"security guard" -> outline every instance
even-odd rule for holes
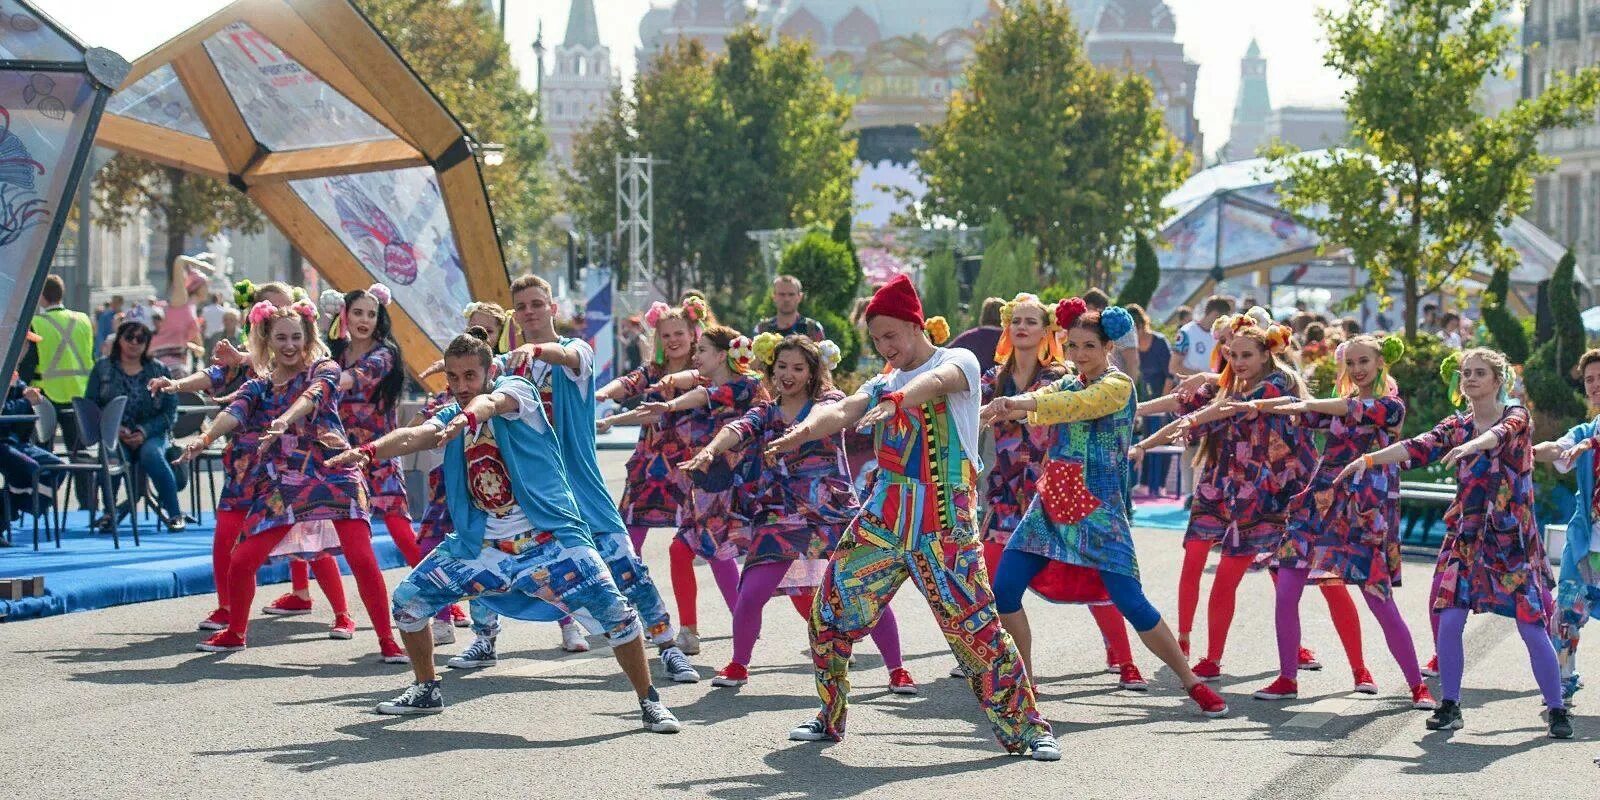
[[[38,303],[39,309],[32,319],[30,330],[38,336],[38,378],[32,382],[59,411],[70,411],[72,399],[85,396],[89,374],[94,363],[93,324],[86,314],[68,309],[63,305],[64,283],[58,275],[49,275],[45,280]],[[69,449],[77,449],[79,444],[76,424],[63,424],[61,428]],[[71,416],[62,416],[63,422]]]

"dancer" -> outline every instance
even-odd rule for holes
[[[645,727],[653,732],[676,733],[680,724],[661,702],[651,682],[636,612],[616,587],[585,526],[563,476],[565,469],[554,431],[533,385],[523,378],[507,376],[491,379],[492,355],[485,330],[477,328],[452,340],[445,351],[446,375],[455,403],[421,426],[404,428],[335,458],[332,464],[354,465],[444,445],[447,502],[455,530],[411,572],[394,593],[394,609],[416,680],[396,698],[376,706],[381,714],[423,714],[443,711],[443,693],[434,665],[429,619],[446,606],[474,593],[542,600],[578,617],[591,632],[605,635],[638,697]]]
[[[1080,298],[1061,301],[1054,314],[1058,326],[1067,334],[1067,353],[1078,371],[1038,391],[995,398],[982,412],[986,422],[1025,417],[1033,427],[1050,430],[1048,459],[1023,518],[1008,540],[994,579],[996,607],[1031,674],[1031,628],[1022,604],[1023,591],[1031,585],[1048,599],[1064,602],[1109,598],[1118,612],[1117,627],[1126,616],[1147,646],[1178,675],[1186,691],[1208,717],[1224,717],[1228,711],[1225,701],[1193,673],[1174,635],[1145,597],[1139,577],[1126,500],[1128,481],[1127,456],[1132,439],[1136,398],[1132,380],[1110,362],[1118,341],[1132,331],[1133,319],[1124,308],[1112,306],[1102,312],[1089,310]]]
[[[1200,440],[1203,471],[1193,498],[1186,548],[1209,550],[1214,541],[1221,544],[1222,554],[1208,602],[1208,653],[1193,669],[1204,681],[1218,680],[1239,584],[1248,570],[1263,565],[1283,537],[1288,502],[1304,488],[1313,468],[1314,448],[1307,433],[1285,416],[1260,414],[1244,406],[1241,401],[1305,395],[1301,376],[1280,357],[1289,342],[1289,329],[1275,325],[1264,329],[1248,314],[1233,320],[1227,365],[1219,376],[1217,396],[1200,411],[1185,415],[1135,446],[1130,454],[1140,458],[1149,448],[1178,436]],[[1356,685],[1371,684],[1362,659],[1359,618],[1347,590],[1341,584],[1321,587],[1350,663]]]
[[[1369,469],[1394,465],[1403,471],[1441,462],[1456,469],[1457,498],[1446,514],[1448,532],[1436,564],[1433,612],[1440,617],[1437,647],[1442,699],[1426,725],[1429,730],[1461,728],[1460,687],[1464,669],[1463,632],[1469,612],[1494,614],[1512,618],[1529,654],[1532,670],[1548,711],[1549,736],[1568,739],[1574,734],[1562,693],[1560,669],[1547,627],[1553,611],[1550,590],[1554,583],[1533,512],[1531,418],[1526,408],[1510,404],[1511,370],[1503,354],[1484,348],[1471,348],[1447,357],[1440,368],[1454,402],[1467,401],[1468,411],[1452,414],[1428,432],[1354,459],[1337,477],[1344,484],[1361,478]],[[1573,459],[1592,445],[1580,443],[1566,454]]]
[[[1029,427],[1025,419],[995,418],[992,423],[996,461],[987,474],[986,510],[982,527],[984,563],[992,579],[997,576],[1000,557],[1036,491],[1036,485],[1055,430],[1052,426]],[[1048,387],[1068,375],[1063,359],[1054,304],[1047,306],[1034,295],[1022,292],[1001,307],[1001,332],[995,355],[996,366],[985,372],[983,380],[983,399],[987,404],[998,398],[1019,395]],[[1143,692],[1148,686],[1132,659],[1123,617],[1108,600],[1088,605],[1105,643],[1107,672],[1119,674],[1118,688]],[[956,666],[950,673],[952,677],[965,677]]]
[[[626,463],[627,481],[618,506],[635,552],[642,554],[647,531],[651,528],[679,528],[686,522],[685,511],[689,494],[689,482],[676,465],[690,454],[672,418],[664,418],[653,424],[641,426],[639,440]],[[689,370],[695,346],[710,311],[699,298],[674,308],[656,301],[642,317],[654,334],[654,356],[650,362],[610,382],[596,393],[598,399],[622,403],[635,400],[662,401],[676,395],[676,389],[659,383],[665,376]],[[670,568],[679,624],[677,644],[688,656],[700,653],[695,602],[696,586],[692,554],[685,548],[672,548]],[[609,430],[610,424],[602,420],[598,429]]]
[[[566,480],[586,526],[617,587],[637,610],[647,639],[657,647],[665,673],[677,683],[695,683],[701,678],[683,652],[674,644],[676,629],[646,566],[632,548],[623,523],[604,484],[596,458],[593,350],[585,340],[558,336],[553,323],[558,310],[546,280],[527,274],[512,282],[516,322],[524,345],[496,361],[500,373],[519,375],[534,384],[559,441]],[[455,668],[485,666],[495,662],[495,640],[499,630],[497,615],[487,602],[476,601],[471,605],[475,643],[449,664]],[[517,615],[524,619],[561,619],[564,636],[570,625],[583,651],[589,649],[580,626],[547,606]]]
[[[1288,396],[1250,403],[1257,413],[1297,415],[1301,428],[1325,431],[1325,449],[1308,486],[1289,503],[1286,531],[1275,553],[1277,600],[1275,618],[1280,666],[1280,676],[1252,696],[1265,701],[1297,698],[1297,674],[1301,632],[1299,604],[1307,580],[1358,586],[1409,686],[1414,709],[1431,710],[1437,706],[1420,672],[1410,632],[1393,597],[1392,587],[1400,584],[1399,471],[1392,467],[1368,472],[1360,482],[1336,482],[1337,473],[1361,454],[1396,442],[1406,410],[1388,371],[1406,352],[1401,338],[1360,335],[1340,345],[1333,355],[1340,368],[1336,382],[1338,397],[1321,400],[1298,400]],[[1377,689],[1368,674],[1366,683],[1358,675],[1356,692],[1375,694]]]
[[[762,610],[775,593],[787,594],[803,618],[809,621],[817,587],[844,528],[860,508],[845,461],[842,434],[810,441],[794,453],[763,467],[758,483],[740,488],[750,499],[750,539],[733,611],[733,658],[712,680],[713,686],[734,687],[748,683],[748,666],[762,627]],[[768,388],[777,399],[757,404],[740,417],[722,427],[707,446],[679,466],[686,471],[702,474],[728,467],[728,455],[736,450],[759,455],[770,442],[792,426],[845,397],[832,384],[830,371],[839,359],[838,345],[826,340],[817,346],[806,334],[781,335],[770,332],[759,334],[751,345],[764,369]],[[917,686],[901,660],[897,621],[887,607],[871,633],[889,672],[889,691],[899,694],[917,694]]]
[[[1584,685],[1576,668],[1576,656],[1581,630],[1591,616],[1600,613],[1600,535],[1596,535],[1595,525],[1600,522],[1600,495],[1596,478],[1597,461],[1591,445],[1579,446],[1600,434],[1600,416],[1572,428],[1557,441],[1538,444],[1534,450],[1536,462],[1553,462],[1559,471],[1566,473],[1576,468],[1577,489],[1573,514],[1567,528],[1556,592],[1556,624],[1552,636],[1561,668],[1564,701],[1570,708],[1573,696]],[[1579,360],[1578,369],[1591,410],[1600,410],[1600,350],[1588,350]],[[1569,451],[1577,452],[1576,460],[1561,457]]]
[[[768,445],[772,458],[853,424],[872,429],[880,468],[869,495],[834,552],[814,606],[810,626],[812,655],[822,707],[817,716],[790,731],[791,741],[839,740],[844,736],[849,685],[847,660],[855,642],[867,634],[904,580],[912,579],[924,596],[990,722],[997,740],[1010,753],[1028,753],[1036,760],[1060,760],[1060,749],[1035,704],[1034,690],[1014,642],[999,623],[972,516],[978,460],[978,404],[981,380],[976,357],[969,351],[937,347],[949,337],[942,317],[924,321],[920,297],[903,274],[876,291],[865,312],[874,347],[891,367],[849,397],[812,414]]]
[[[669,375],[661,380],[654,391],[672,399],[646,403],[634,410],[610,417],[604,424],[646,423],[673,418],[689,454],[707,445],[716,431],[754,406],[770,399],[757,376],[748,372],[753,355],[750,340],[729,327],[711,324],[701,333],[695,345],[694,371]],[[692,475],[689,502],[671,548],[674,591],[681,618],[694,616],[696,592],[692,578],[680,580],[681,575],[693,576],[693,558],[705,559],[730,611],[736,607],[739,577],[735,559],[742,555],[749,538],[750,512],[738,496],[742,485],[753,485],[759,472],[759,453],[751,450],[735,461],[729,469]]]
[[[283,308],[263,300],[250,310],[250,354],[256,377],[246,382],[224,413],[213,420],[202,435],[187,444],[181,458],[186,462],[221,437],[237,429],[257,433],[254,471],[240,479],[258,486],[250,495],[238,544],[233,547],[226,570],[231,612],[227,628],[196,646],[202,651],[229,652],[245,648],[249,608],[256,589],[256,571],[272,555],[308,559],[343,551],[378,638],[384,663],[404,663],[406,657],[391,633],[386,587],[370,543],[369,509],[365,481],[359,471],[329,464],[329,456],[348,447],[345,432],[337,412],[339,369],[316,334],[316,307],[305,300]]]

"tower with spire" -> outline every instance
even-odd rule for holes
[[[597,17],[593,0],[572,0],[564,40],[553,48],[553,66],[540,80],[540,113],[551,142],[551,157],[559,165],[571,164],[573,145],[579,133],[605,112],[615,78],[610,59],[610,50],[600,42]]]
[[[1258,149],[1267,141],[1268,120],[1272,110],[1266,74],[1266,60],[1262,57],[1257,41],[1252,37],[1247,52],[1241,62],[1240,83],[1234,110],[1229,140],[1223,149],[1222,160],[1229,161],[1254,158]]]

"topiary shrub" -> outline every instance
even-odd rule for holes
[[[943,316],[948,320],[959,320],[959,290],[954,252],[948,249],[941,249],[930,256],[923,270],[920,292],[926,317]]]
[[[1157,256],[1148,239],[1140,234],[1135,241],[1133,270],[1116,299],[1116,304],[1122,306],[1136,304],[1147,308],[1159,286],[1161,273]]]
[[[1489,334],[1492,345],[1504,353],[1512,364],[1521,365],[1526,363],[1530,355],[1530,348],[1524,327],[1506,306],[1509,295],[1509,267],[1503,264],[1494,273],[1486,289],[1481,307],[1483,322]]]

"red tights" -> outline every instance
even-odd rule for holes
[[[309,595],[308,571],[314,571],[317,576],[318,585],[322,588],[336,614],[342,614],[347,612],[343,597],[342,585],[337,589],[330,591],[330,583],[325,577],[329,570],[336,579],[332,582],[337,584],[338,568],[333,556],[323,556],[308,567],[307,562],[296,560],[290,563],[291,587],[294,593]],[[400,514],[389,514],[382,519],[393,541],[408,565],[414,567],[420,562],[423,556],[416,533],[407,517]],[[335,602],[334,593],[339,595],[339,600]],[[219,531],[221,526],[219,511]]]
[[[697,583],[694,567],[695,553],[680,539],[675,537],[669,548],[669,572],[680,625],[693,629],[697,628]],[[720,592],[731,610],[736,604],[739,575],[737,566],[732,559],[710,560],[709,565]],[[804,613],[809,618],[810,609],[808,604]]]
[[[1102,635],[1103,641],[1107,649],[1108,662],[1119,666],[1132,663],[1131,645],[1124,622],[1124,618],[1114,605],[1108,603],[1087,606]],[[1001,555],[1006,546],[992,541],[984,541],[982,553],[986,569],[992,584]],[[809,609],[805,613],[809,616]]]
[[[1238,586],[1254,561],[1253,555],[1222,556],[1217,568],[1207,608],[1208,620],[1207,658],[1217,663],[1221,662],[1235,609]],[[1359,615],[1346,587],[1341,584],[1322,584],[1320,589],[1328,605],[1333,624],[1347,655],[1352,670],[1364,668]],[[1185,566],[1187,571],[1190,553],[1189,545],[1209,545],[1203,542],[1191,542],[1186,545]],[[1199,559],[1203,568],[1204,554],[1203,550]],[[1180,605],[1183,587],[1180,583]],[[1189,612],[1192,623],[1192,607]],[[1194,591],[1198,593],[1198,584]]]
[[[360,595],[374,629],[381,641],[393,639],[388,591],[371,546],[370,524],[363,520],[339,520],[334,523],[344,556],[356,581]],[[230,615],[229,631],[241,637],[247,634],[249,614],[256,588],[257,571],[266,561],[272,550],[290,530],[290,526],[281,526],[250,536],[233,547],[226,571],[228,587],[228,608],[241,611]],[[337,604],[343,605],[343,592],[336,563],[332,558],[318,559],[316,567],[319,581],[324,587],[338,586]],[[325,580],[323,561],[331,567],[331,580]],[[330,593],[330,603],[337,602]]]

